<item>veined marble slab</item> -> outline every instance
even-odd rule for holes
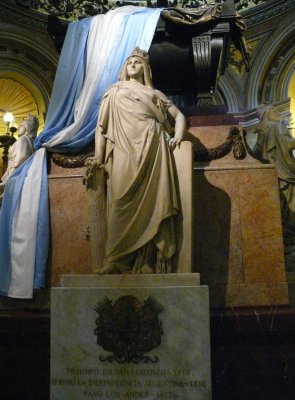
[[[195,271],[200,272],[202,284],[208,285],[210,289],[210,307],[266,306],[271,305],[285,305],[289,303],[285,269],[279,190],[277,173],[273,165],[266,165],[252,158],[248,153],[243,160],[236,160],[232,151],[224,157],[207,162],[195,162],[194,167],[195,190],[194,213],[195,220],[194,235],[194,249]],[[196,148],[202,152],[204,148],[211,149],[225,142],[230,130],[230,126],[213,126],[209,127],[195,127],[190,129]]]
[[[197,286],[195,282],[198,274],[185,274],[186,278],[180,277],[178,285],[175,276],[157,275],[157,285],[153,285],[152,276],[149,276],[148,286],[143,286],[143,276],[138,277],[138,281],[133,280],[128,287],[126,278],[123,287],[118,287],[118,276],[109,276],[104,279],[104,283],[108,282],[108,286],[102,287],[98,280],[92,287],[77,286],[77,282],[86,282],[88,278],[77,276],[76,285],[73,277],[63,277],[63,283],[72,285],[52,289],[51,326],[51,400],[117,399],[122,400],[132,399],[157,400],[211,400],[210,345],[208,288],[204,286]],[[142,354],[138,357],[125,357],[125,362],[119,362],[114,359],[114,351],[106,350],[96,343],[105,336],[108,347],[121,345],[117,337],[120,325],[123,329],[121,337],[126,343],[126,337],[131,338],[124,354]],[[103,305],[110,304],[112,312],[108,313],[107,323],[103,315]],[[111,329],[102,329],[102,320],[108,325]],[[149,351],[145,350],[151,342],[154,346]],[[130,309],[130,301],[137,306]]]

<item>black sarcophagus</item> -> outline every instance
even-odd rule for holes
[[[246,64],[247,62],[247,54],[245,44],[242,37],[242,32],[245,27],[241,18],[236,12],[233,0],[228,0],[223,3],[210,4],[194,9],[186,9],[168,8],[162,12],[149,53],[151,66],[153,73],[154,86],[168,95],[177,96],[176,104],[186,106],[201,104],[207,105],[211,103],[211,99],[216,87],[218,75],[223,74],[228,62],[229,47],[232,40],[243,54]]]
[[[163,8],[149,52],[150,58],[150,63],[153,73],[154,86],[168,95],[173,97],[173,102],[180,107],[200,105],[209,105],[216,88],[218,76],[224,73],[228,60],[229,47],[232,40],[242,53],[246,64],[248,58],[245,44],[243,40],[242,33],[245,28],[242,18],[237,14],[233,0],[227,0],[223,2],[215,2],[194,8]],[[68,25],[57,18],[50,16],[48,22],[48,30],[60,50],[66,31]]]

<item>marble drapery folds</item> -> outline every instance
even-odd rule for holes
[[[169,128],[167,121],[167,109],[173,104],[161,97],[160,92],[138,82],[124,81],[112,86],[102,99],[97,135],[103,135],[107,141],[105,159],[105,164],[108,175],[108,237],[106,247],[106,265],[112,265],[120,272],[132,271],[136,273],[152,269],[156,272],[170,272],[170,260],[176,250],[174,223],[174,216],[177,212],[178,207],[172,157],[168,144]]]

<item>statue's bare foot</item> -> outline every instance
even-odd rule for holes
[[[116,274],[120,273],[117,268],[115,264],[108,264],[99,269],[95,270],[95,273],[100,274]]]
[[[137,273],[142,274],[150,274],[154,273],[153,267],[152,269],[149,264],[144,264],[137,272]]]

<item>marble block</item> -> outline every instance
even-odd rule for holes
[[[186,274],[177,282],[177,274],[151,275],[146,282],[146,275],[138,275],[136,280],[128,275],[101,276],[96,276],[92,286],[90,286],[91,276],[62,277],[62,287],[52,288],[51,325],[51,400],[117,399],[172,400],[211,400],[210,346],[208,288],[198,285],[199,279],[198,274]],[[116,353],[115,346],[121,350]]]
[[[271,165],[266,165],[252,158],[249,154],[242,160],[236,160],[231,152],[222,158],[208,162],[195,162],[194,167],[195,203],[194,271],[201,273],[201,283],[210,286],[210,305],[215,307],[278,305],[288,304],[288,287],[286,281],[279,194],[276,169]],[[196,149],[204,148],[211,149],[225,142],[230,126],[195,127],[190,130]]]
[[[60,275],[71,273],[75,274],[92,273],[90,247],[90,242],[87,233],[88,223],[86,203],[86,190],[83,184],[84,168],[62,168],[52,163],[49,176],[48,174],[49,190],[50,220],[51,243],[49,260],[50,276],[50,286],[55,286],[59,281]]]

